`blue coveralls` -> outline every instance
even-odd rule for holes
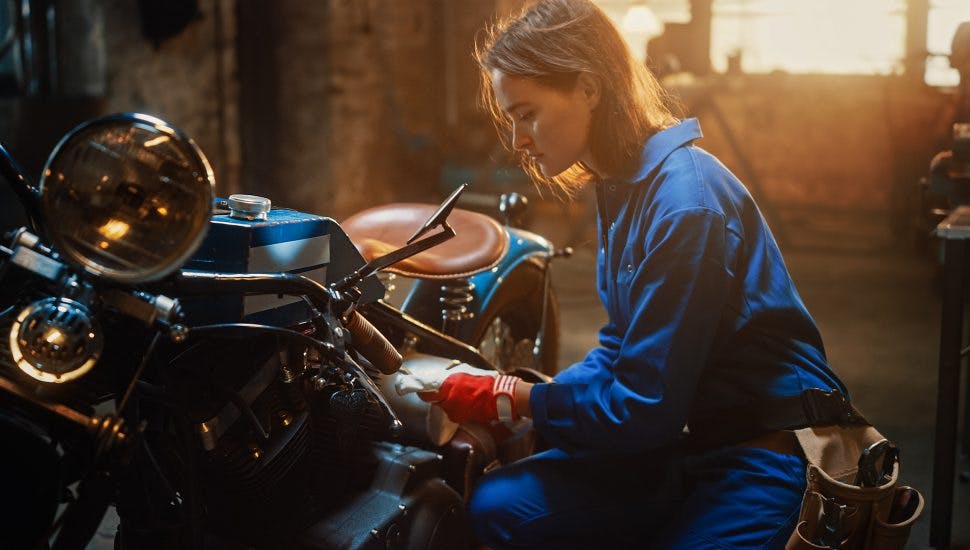
[[[758,448],[730,445],[694,452],[682,450],[684,428],[697,418],[714,418],[771,397],[796,395],[809,388],[837,389],[847,396],[846,389],[828,367],[818,329],[796,291],[773,237],[747,190],[716,158],[691,144],[702,135],[697,120],[688,119],[651,137],[644,147],[639,172],[629,181],[598,181],[600,227],[597,283],[609,320],[599,333],[600,346],[556,377],[556,383],[535,385],[530,395],[534,426],[553,449],[500,469],[482,478],[470,504],[470,516],[480,538],[493,548],[539,547],[544,548],[782,548],[793,528],[805,484],[805,458]]]

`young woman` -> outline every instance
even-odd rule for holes
[[[851,412],[845,388],[827,365],[819,332],[798,295],[766,223],[743,185],[715,158],[692,144],[702,135],[696,119],[678,121],[665,106],[660,85],[632,56],[605,14],[588,0],[541,0],[516,17],[496,26],[478,50],[484,98],[500,128],[536,182],[569,192],[587,184],[596,186],[599,211],[598,291],[610,318],[599,334],[600,345],[548,384],[530,384],[516,378],[451,375],[432,397],[453,419],[487,422],[527,415],[552,449],[484,476],[471,501],[470,515],[480,539],[493,548],[614,548],[623,546],[669,548],[782,548],[793,529],[805,485],[805,460],[790,429],[845,420]]]

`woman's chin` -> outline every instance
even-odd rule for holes
[[[568,169],[568,166],[566,167],[551,166],[541,162],[538,163],[540,173],[545,177],[550,179],[558,176]]]
[[[566,165],[558,164],[554,165],[549,163],[537,162],[537,166],[541,174],[546,178],[551,179],[555,177],[560,176],[572,169],[579,173],[586,171],[580,163],[575,163]]]

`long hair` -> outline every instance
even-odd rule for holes
[[[507,75],[530,78],[541,84],[563,91],[572,90],[580,73],[588,73],[599,82],[601,98],[593,113],[589,139],[591,155],[597,167],[611,176],[630,177],[636,173],[644,143],[655,133],[678,122],[667,105],[667,96],[657,80],[647,68],[635,60],[616,28],[605,14],[589,0],[540,0],[517,15],[490,25],[476,42],[475,58],[480,67],[481,81],[480,98],[507,147],[511,149],[511,122],[494,97],[490,72],[496,69]],[[525,154],[519,154],[519,162],[537,185],[543,183],[571,195],[593,177],[592,171],[578,162],[558,176],[547,178],[542,175],[536,163]]]

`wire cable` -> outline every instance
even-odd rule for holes
[[[126,390],[122,398],[119,402],[115,412],[116,416],[120,417],[140,377],[156,347],[161,337],[161,332],[156,332],[144,355],[142,360]]]

